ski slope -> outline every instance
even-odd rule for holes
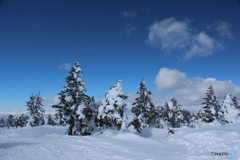
[[[43,126],[31,128],[27,127],[15,129],[16,128],[0,128],[0,159],[3,160],[65,160],[139,160],[181,160],[185,159],[189,160],[216,159],[240,159],[240,155],[236,156],[210,156],[210,152],[240,152],[240,131],[239,123],[222,126],[203,126],[203,128],[198,129],[186,128],[188,127],[177,128],[178,132],[174,135],[167,136],[167,129],[160,129],[152,128],[144,129],[141,135],[130,132],[120,133],[111,131],[107,131],[100,135],[96,134],[92,136],[69,136],[65,134],[67,127],[53,126]]]

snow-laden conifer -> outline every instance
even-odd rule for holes
[[[184,125],[184,117],[182,112],[180,108],[180,106],[182,105],[178,104],[177,99],[173,97],[173,98],[170,99],[170,101],[166,102],[164,106],[160,108],[159,112],[160,118],[164,123],[167,127],[171,127],[175,128],[180,127],[183,123]]]
[[[47,125],[54,125],[52,126],[56,125],[56,122],[53,120],[51,115],[49,114],[48,116]]]
[[[85,84],[83,80],[81,75],[82,71],[78,62],[76,62],[71,69],[69,73],[71,74],[66,78],[67,85],[64,88],[59,94],[59,98],[60,100],[59,104],[52,106],[53,107],[57,109],[56,117],[59,121],[60,124],[64,124],[66,122],[69,126],[68,131],[68,135],[87,135],[91,134],[93,130],[93,126],[90,126],[88,122],[89,120],[89,113],[91,113],[92,112],[90,106],[90,97],[83,93],[86,91]]]
[[[206,123],[214,123],[216,124],[218,122],[217,117],[220,118],[222,111],[220,109],[219,101],[217,97],[214,92],[213,88],[212,84],[208,89],[206,93],[207,97],[203,99],[206,101],[201,104],[204,105],[201,111],[201,113],[199,113],[201,121],[205,122]]]
[[[183,115],[180,109],[180,106],[182,105],[178,104],[177,99],[173,97],[174,98],[171,98],[169,102],[168,103],[168,104],[170,111],[169,117],[170,123],[173,128],[177,128],[181,126],[182,123],[183,125]]]
[[[236,109],[240,110],[240,105],[238,101],[237,100],[236,95],[232,100],[233,104]]]
[[[143,79],[140,84],[140,88],[138,92],[137,90],[137,94],[139,95],[135,100],[135,102],[131,105],[133,106],[131,110],[136,116],[140,123],[140,125],[136,124],[140,127],[137,128],[137,130],[143,130],[141,129],[147,127],[151,126],[155,126],[155,123],[157,118],[157,114],[156,109],[150,97],[152,95],[150,90],[147,88],[145,79],[144,81]]]
[[[233,102],[231,98],[231,94],[227,94],[224,98],[223,100],[222,107],[224,114],[224,120],[228,121],[230,123],[235,123],[239,117],[238,114],[239,114],[239,110],[236,109]]]
[[[30,99],[27,103],[28,108],[27,111],[29,112],[29,116],[28,125],[30,125],[32,127],[43,125],[44,125],[45,121],[43,115],[45,112],[45,110],[41,107],[43,106],[42,101],[43,101],[41,97],[40,98],[40,93],[36,94],[38,95],[32,95],[31,94]]]
[[[21,114],[18,119],[17,122],[17,126],[15,127],[25,127],[28,122],[29,117],[23,114]]]
[[[124,94],[122,86],[122,82],[120,79],[118,82],[109,89],[105,95],[105,97],[101,102],[100,106],[98,110],[97,121],[97,126],[99,127],[101,132],[104,128],[108,128],[115,129],[119,131],[124,131],[127,129],[128,125],[128,114],[130,114],[127,110],[126,106],[127,104],[126,102],[127,96]]]
[[[17,118],[15,118],[11,113],[8,117],[7,121],[7,125],[8,129],[10,127],[16,127]]]

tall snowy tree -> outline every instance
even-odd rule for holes
[[[212,123],[212,122],[216,124],[219,121],[220,124],[223,120],[223,112],[220,105],[219,106],[219,101],[217,97],[214,92],[213,86],[211,85],[208,89],[206,93],[207,97],[203,99],[206,101],[202,103],[203,107],[201,115],[201,120],[206,123]]]
[[[70,74],[66,79],[67,84],[64,88],[59,94],[60,103],[56,105],[52,106],[53,107],[57,109],[57,117],[61,123],[65,124],[64,120],[69,126],[68,131],[68,135],[89,135],[91,134],[93,130],[93,126],[92,126],[88,123],[89,119],[89,115],[87,115],[93,111],[91,111],[90,102],[90,97],[83,93],[86,91],[86,90],[84,81],[83,81],[81,73],[83,72],[80,67],[79,63],[75,61],[75,63],[71,69]]]
[[[101,102],[100,106],[98,110],[97,123],[98,128],[99,126],[101,133],[104,128],[110,128],[118,130],[125,131],[127,128],[128,127],[127,120],[129,112],[127,112],[126,105],[127,105],[126,101],[127,97],[124,93],[122,87],[122,82],[120,79],[116,84],[109,89],[105,95],[105,97]]]
[[[151,95],[151,91],[147,89],[146,82],[145,80],[142,80],[140,84],[140,88],[138,92],[137,90],[137,94],[139,94],[139,97],[136,98],[134,103],[131,105],[133,106],[131,110],[136,116],[140,122],[142,124],[137,126],[141,127],[136,130],[142,130],[141,128],[149,127],[150,126],[154,126],[157,118],[157,114],[156,109],[150,97]]]
[[[224,120],[230,123],[234,123],[236,122],[238,118],[240,118],[238,115],[239,113],[239,111],[236,107],[235,109],[234,103],[231,98],[231,94],[227,94],[224,98],[223,100],[222,107],[222,108],[224,112]]]
[[[28,109],[26,110],[29,111],[29,122],[28,120],[29,125],[33,127],[36,126],[44,125],[45,121],[43,115],[45,112],[45,110],[41,107],[43,106],[42,103],[42,98],[40,97],[40,93],[37,93],[39,94],[32,96],[34,95],[30,96],[30,101],[27,102]]]

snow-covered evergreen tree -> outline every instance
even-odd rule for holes
[[[189,125],[188,126],[192,128],[201,128],[202,122],[202,118],[204,113],[200,110],[199,111],[197,114],[198,115],[192,114],[190,121],[189,119]]]
[[[10,127],[16,127],[17,118],[13,118],[15,117],[11,114],[10,114],[7,120],[7,125],[8,129]]]
[[[48,116],[47,125],[52,125],[52,126],[56,125],[56,122],[53,120],[51,115],[49,114]]]
[[[239,112],[240,111],[236,109],[233,102],[231,98],[231,94],[227,94],[224,98],[223,100],[222,107],[222,108],[224,112],[224,120],[225,120],[230,123],[235,123],[239,116],[238,117]]]
[[[158,113],[160,117],[159,119],[168,127],[172,127],[175,128],[179,127],[183,124],[185,124],[184,122],[184,118],[181,108],[180,110],[180,106],[182,105],[178,104],[177,99],[173,97],[174,98],[171,98],[169,102],[166,102],[164,106],[163,106],[158,109]]]
[[[206,123],[210,123],[212,122],[216,124],[218,120],[221,121],[223,116],[223,110],[222,112],[221,108],[219,104],[219,101],[217,97],[214,92],[212,84],[208,89],[206,93],[207,97],[205,98],[205,102],[201,103],[204,105],[202,111],[203,114],[201,114],[201,120]]]
[[[68,105],[65,99],[65,90],[64,90],[60,92],[59,95],[60,103],[56,105],[51,106],[54,108],[56,108],[56,112],[54,116],[55,121],[56,119],[57,125],[64,126],[67,124],[67,118],[64,116],[68,113],[66,113],[67,111],[66,106]]]
[[[0,127],[6,127],[7,126],[7,122],[3,119],[5,118],[1,118],[0,121]]]
[[[55,105],[51,107],[57,108],[57,112],[56,116],[59,121],[59,124],[64,124],[66,120],[66,122],[69,126],[68,131],[68,135],[88,135],[92,133],[94,125],[93,127],[92,125],[88,123],[89,121],[89,113],[92,113],[90,105],[90,97],[83,93],[86,91],[86,90],[84,81],[83,81],[81,73],[83,72],[80,67],[79,63],[75,61],[75,63],[71,69],[70,74],[66,79],[67,84],[64,88],[59,94],[60,103],[56,105]]]
[[[177,99],[173,97],[173,99],[172,97],[168,103],[169,109],[170,109],[170,113],[169,117],[170,123],[173,128],[177,128],[181,126],[182,123],[183,125],[183,115],[180,109],[180,106],[182,105],[178,104]]]
[[[182,121],[183,125],[185,125],[189,126],[191,118],[192,118],[192,115],[190,111],[185,109],[183,109],[181,110],[183,117]]]
[[[240,109],[240,106],[238,101],[237,100],[236,95],[232,100],[233,104],[236,109]]]
[[[36,119],[35,119],[39,126],[40,125],[44,125],[45,123],[44,115],[45,111],[42,107],[43,106],[42,102],[43,100],[40,96],[40,92],[39,92],[36,97],[35,108],[35,113]]]
[[[167,127],[170,127],[171,126],[170,121],[170,119],[171,111],[168,103],[166,102],[163,107],[162,105],[158,110],[160,118]]]
[[[40,97],[40,93],[37,93],[39,94],[32,96],[34,95],[30,96],[30,101],[27,102],[28,109],[26,110],[29,111],[29,120],[28,122],[31,127],[37,126],[44,125],[45,121],[43,115],[45,112],[45,110],[41,107],[43,106],[42,103],[42,98]]]
[[[140,88],[138,92],[137,90],[137,94],[139,94],[139,97],[136,98],[134,103],[131,105],[133,106],[131,110],[136,116],[139,121],[141,125],[140,125],[136,123],[134,124],[138,126],[137,130],[143,130],[141,129],[147,127],[151,126],[155,126],[155,123],[157,119],[157,112],[155,107],[150,97],[151,95],[151,91],[147,89],[146,82],[145,80],[142,80],[140,84]]]
[[[21,117],[20,115],[17,121],[17,126],[15,127],[25,127],[28,122],[29,117],[24,115],[25,114],[21,114]]]
[[[98,128],[99,126],[101,133],[104,128],[110,128],[122,131],[124,131],[126,130],[128,126],[127,121],[128,116],[129,112],[127,112],[126,105],[127,105],[126,101],[127,97],[124,93],[122,87],[122,82],[120,79],[116,84],[109,89],[105,95],[105,97],[101,102],[100,106],[98,110],[97,123]]]

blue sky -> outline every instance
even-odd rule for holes
[[[87,85],[87,94],[100,100],[109,88],[118,80],[122,80],[125,93],[134,99],[133,93],[139,89],[139,84],[142,79],[146,79],[148,88],[154,93],[154,102],[161,104],[172,96],[177,97],[184,106],[192,106],[199,103],[202,99],[208,86],[212,83],[220,99],[229,92],[240,98],[240,76],[239,72],[240,48],[240,23],[239,19],[240,13],[240,2],[236,0],[199,0],[191,1],[187,0],[135,1],[130,0],[126,1],[108,0],[101,1],[95,0],[84,1],[74,0],[70,1],[64,0],[55,1],[51,0],[36,1],[28,0],[4,0],[0,6],[0,111],[19,109],[26,110],[26,102],[31,94],[40,91],[45,100],[44,105],[52,104],[56,96],[66,84],[65,79],[68,75],[69,67],[77,60],[84,72],[83,78]]]

